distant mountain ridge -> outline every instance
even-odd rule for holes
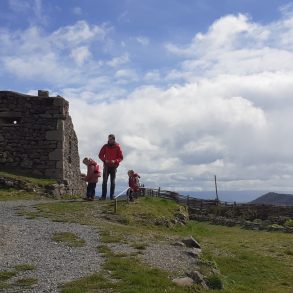
[[[281,194],[273,192],[269,192],[261,196],[250,202],[250,203],[255,204],[269,204],[274,205],[289,206],[293,206],[293,195],[291,194]]]

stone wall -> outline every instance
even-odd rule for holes
[[[80,161],[78,151],[78,143],[69,112],[69,103],[62,97],[49,97],[49,93],[45,91],[39,91],[37,96],[26,95],[9,91],[0,91],[0,170],[9,170],[37,176],[56,179],[70,187],[71,192],[84,192],[85,184],[80,177]]]

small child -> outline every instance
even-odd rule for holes
[[[132,170],[130,170],[128,171],[129,181],[129,189],[128,194],[130,202],[131,201],[133,201],[134,197],[137,197],[137,193],[138,193],[140,189],[140,185],[139,180],[140,176]]]
[[[101,177],[101,173],[99,170],[99,165],[92,159],[87,157],[83,159],[83,163],[87,166],[87,174],[84,178],[84,179],[87,183],[87,193],[85,198],[83,199],[88,200],[94,200],[95,195],[95,191],[96,185],[98,181],[98,178]]]

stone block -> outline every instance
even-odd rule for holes
[[[44,97],[48,98],[49,96],[49,91],[42,90],[38,90],[38,97]]]
[[[63,167],[63,162],[61,161],[57,161],[56,164],[56,168],[58,169],[62,169]]]
[[[53,102],[54,106],[59,106],[63,107],[65,101],[62,97],[58,96],[54,98],[54,104]]]
[[[63,150],[61,149],[55,149],[55,150],[49,153],[49,160],[51,160],[62,161],[63,159]]]
[[[63,139],[63,130],[61,129],[57,130],[49,131],[46,132],[46,139],[49,140],[58,141],[62,141]]]

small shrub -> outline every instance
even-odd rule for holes
[[[222,281],[219,276],[215,275],[211,275],[213,276],[207,278],[206,282],[208,287],[212,289],[219,289],[219,290],[223,288],[223,284]]]
[[[283,224],[288,227],[293,227],[293,219],[289,219],[291,220],[288,220]]]

